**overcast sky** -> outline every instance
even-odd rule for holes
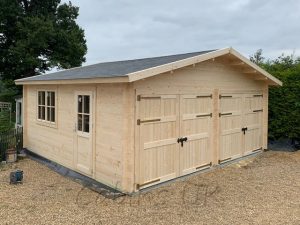
[[[88,47],[87,60],[84,65],[93,64],[99,62],[174,54],[221,48],[232,46],[246,56],[253,54],[257,49],[262,48],[266,58],[275,58],[283,52],[290,54],[294,51],[296,55],[300,55],[300,0],[233,0],[229,1],[219,0],[71,0],[72,4],[80,7],[78,20],[78,24],[84,29]]]

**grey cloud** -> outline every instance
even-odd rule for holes
[[[254,0],[238,0],[232,1],[210,0],[164,0],[141,1],[133,0],[101,0],[72,0],[73,4],[80,7],[78,22],[85,32],[88,45],[87,64],[106,61],[154,56],[219,48],[232,46],[247,56],[254,53],[257,49],[262,48],[266,57],[277,57],[282,52],[291,52],[296,49],[296,54],[300,55],[300,31],[299,27],[300,15],[300,0],[272,0],[268,1]]]

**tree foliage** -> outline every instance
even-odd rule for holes
[[[14,98],[18,93],[17,89],[13,86],[13,81],[7,81],[11,83],[7,84],[5,84],[0,78],[0,102],[9,102],[13,103],[14,102]]]
[[[264,62],[264,58],[265,59],[262,55],[262,49],[258,49],[251,57],[250,55],[250,60],[260,66],[263,66]]]
[[[300,140],[300,58],[296,58],[294,55],[286,56],[282,54],[282,55],[277,58],[278,59],[265,61],[263,60],[258,61],[252,60],[258,57],[249,58],[253,61],[261,66],[267,71],[279,79],[283,82],[283,87],[270,87],[269,94],[269,136],[271,139],[288,138],[294,140]],[[257,52],[253,55],[258,55],[262,58],[262,52],[260,49],[260,52]]]
[[[54,67],[63,68],[68,68],[81,65],[85,60],[85,55],[87,50],[86,43],[84,36],[84,31],[77,25],[76,20],[80,8],[73,6],[70,1],[68,4],[60,4],[61,0],[0,0],[0,79],[11,87],[12,85],[12,80],[32,76],[48,71]]]
[[[3,132],[5,132],[11,129],[12,125],[11,127],[10,118],[10,112],[8,111],[0,111],[0,133]]]

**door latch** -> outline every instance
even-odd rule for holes
[[[182,137],[177,139],[177,143],[181,143],[181,147],[183,147],[183,142],[185,142],[189,139],[186,137]]]
[[[241,129],[244,135],[245,135],[245,133],[248,129],[249,128],[245,127]]]

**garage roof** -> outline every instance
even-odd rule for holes
[[[20,80],[25,81],[30,81],[53,80],[78,79],[96,78],[103,77],[114,77],[127,76],[127,74],[151,68],[170,63],[184,59],[214,51],[215,50],[204,51],[191,53],[182,54],[165,56],[158,57],[129,60],[122,61],[106,62],[85,66],[69,69],[53,73],[42,75],[35,76],[23,79]]]
[[[73,68],[53,73],[25,78],[16,80],[16,84],[50,84],[55,82],[62,83],[70,83],[71,80],[74,83],[86,83],[97,82],[101,83],[120,82],[132,82],[166,72],[170,71],[217,57],[228,54],[232,54],[251,67],[260,74],[262,75],[274,85],[282,85],[281,81],[280,81],[238,53],[238,52],[231,48],[223,48],[225,49],[203,51],[190,53],[148,58],[110,62],[105,62],[87,66]]]

